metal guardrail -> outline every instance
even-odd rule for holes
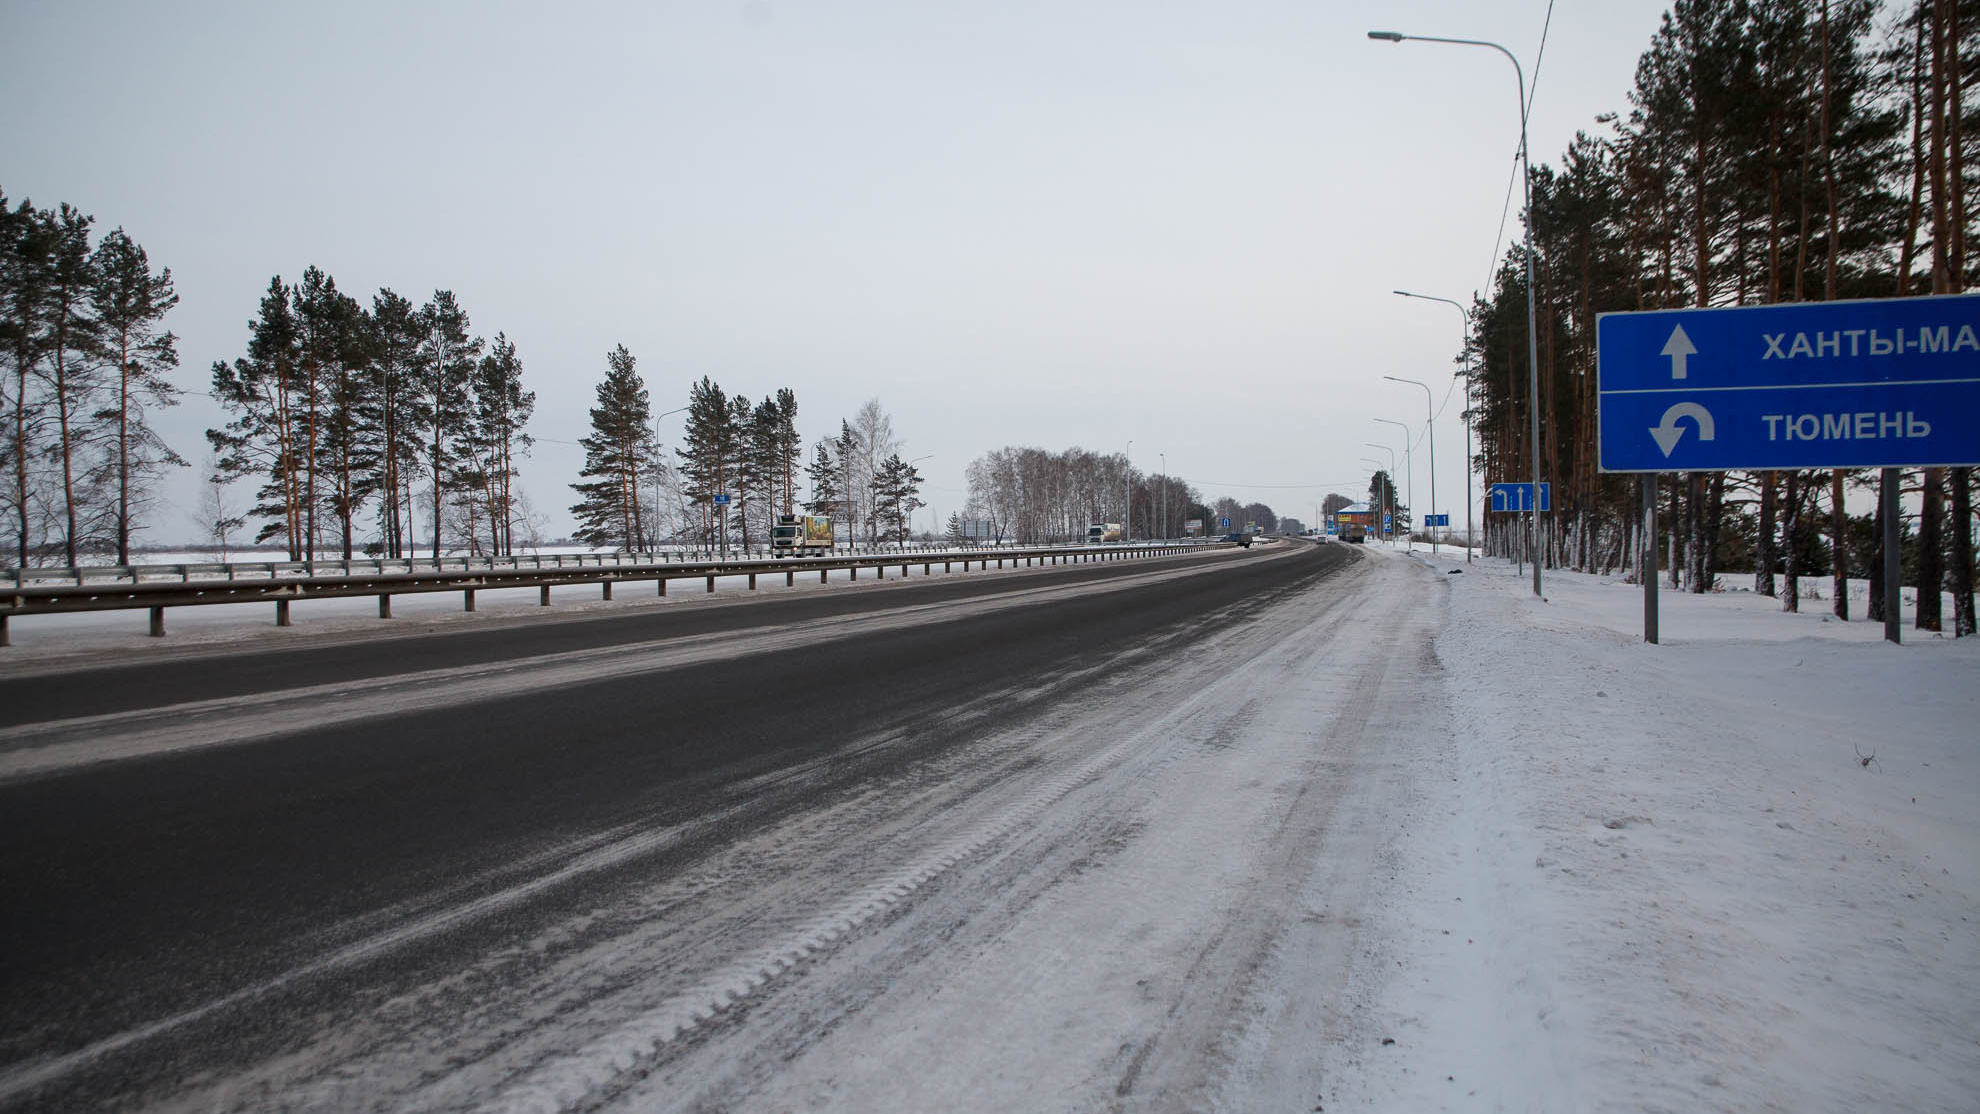
[[[541,605],[548,606],[553,586],[598,584],[609,601],[614,583],[654,581],[663,596],[670,580],[704,580],[711,594],[719,577],[746,576],[751,590],[760,576],[783,573],[789,586],[800,572],[818,572],[822,584],[832,572],[874,569],[883,580],[886,568],[922,565],[925,575],[939,562],[947,573],[955,564],[991,566],[1069,563],[1156,555],[1225,544],[1220,542],[1151,542],[1126,544],[942,550],[916,549],[798,558],[756,557],[738,559],[688,553],[675,555],[628,553],[270,562],[8,570],[0,585],[0,647],[9,645],[9,616],[149,608],[151,635],[163,637],[166,607],[273,601],[278,625],[289,626],[289,604],[297,599],[377,596],[380,618],[390,618],[392,595],[462,591],[465,611],[474,611],[477,590],[538,587]]]

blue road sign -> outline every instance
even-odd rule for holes
[[[727,494],[716,494],[711,497],[711,501],[713,505],[722,506],[731,504],[731,496]]]
[[[1605,314],[1598,316],[1599,466],[1606,472],[1643,472],[1964,465],[1980,463],[1980,294]]]
[[[1392,516],[1386,513],[1383,518],[1384,527],[1385,531],[1393,528]]]
[[[1490,510],[1494,512],[1529,512],[1533,510],[1532,483],[1494,483],[1489,486]],[[1551,482],[1543,482],[1540,487],[1539,511],[1551,512]]]
[[[1450,514],[1425,514],[1423,524],[1427,527],[1448,527],[1450,523]]]
[[[1227,517],[1220,517],[1220,527],[1227,530],[1230,526],[1230,519]]]

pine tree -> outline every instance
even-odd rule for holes
[[[481,355],[483,340],[469,337],[469,320],[450,290],[438,290],[420,312],[424,333],[418,356],[417,402],[413,410],[422,427],[428,477],[431,483],[433,552],[437,558],[443,545],[443,510],[448,494],[459,485],[453,448],[461,434],[468,416],[468,385]]]
[[[54,216],[52,250],[49,257],[49,287],[43,324],[47,340],[47,358],[40,368],[55,417],[55,442],[51,447],[60,466],[60,493],[62,540],[66,564],[75,566],[86,540],[88,492],[79,486],[78,464],[95,433],[92,421],[103,384],[101,375],[103,346],[101,324],[94,316],[90,296],[94,281],[90,264],[89,228],[94,219],[63,203]]]
[[[290,560],[300,560],[303,547],[300,470],[295,400],[299,361],[299,340],[288,288],[279,276],[273,277],[261,301],[259,314],[249,325],[248,354],[231,362],[216,361],[212,368],[212,398],[235,416],[226,426],[205,432],[223,472],[230,478],[260,473],[267,477],[257,493],[258,502],[248,513],[264,522],[254,539],[259,542],[275,537],[284,538]]]
[[[373,462],[376,473],[368,488],[379,500],[380,549],[386,557],[404,557],[411,542],[413,514],[413,486],[420,472],[419,411],[417,400],[418,356],[425,330],[419,313],[410,301],[385,288],[375,294],[368,323],[372,381],[357,415],[367,438],[375,447]]]
[[[778,503],[779,514],[794,514],[796,502],[796,475],[802,465],[803,441],[796,428],[797,405],[793,391],[788,388],[780,388],[775,396],[777,420],[776,447],[778,462],[777,468],[782,487]]]
[[[317,375],[320,394],[314,472],[319,478],[318,496],[329,519],[336,527],[339,552],[344,560],[351,560],[356,550],[356,521],[365,503],[379,492],[375,480],[383,444],[369,418],[378,381],[374,364],[379,355],[377,329],[357,300],[336,290],[334,281],[326,280],[326,288],[313,312],[320,317],[314,342],[321,360]]]
[[[636,360],[622,344],[609,353],[607,374],[597,387],[597,405],[591,410],[592,434],[579,442],[586,451],[586,464],[581,474],[590,480],[570,485],[581,495],[581,501],[569,509],[578,521],[577,536],[589,544],[637,550],[644,534],[638,485],[650,446],[650,409],[648,393],[636,370]]]
[[[880,463],[870,483],[870,487],[881,537],[893,540],[904,547],[908,539],[913,511],[925,505],[918,497],[920,474],[911,464],[903,461],[896,452]]]
[[[739,531],[743,552],[748,553],[750,542],[750,511],[755,503],[754,497],[766,469],[754,419],[755,411],[746,397],[738,394],[729,399],[730,409],[728,423],[731,437],[728,472],[731,479],[733,500],[729,507],[729,519],[723,526],[725,540],[731,530]]]
[[[11,211],[0,194],[0,344],[11,364],[0,387],[0,417],[9,418],[5,453],[0,453],[7,475],[6,496],[17,566],[29,566],[41,541],[40,518],[36,513],[38,480],[32,465],[39,455],[47,413],[44,400],[37,396],[38,371],[49,342],[43,325],[52,281],[52,256],[55,237],[52,215],[36,209],[27,200]]]
[[[811,498],[803,505],[810,514],[833,516],[836,522],[842,515],[840,485],[842,474],[842,467],[833,457],[834,441],[820,440],[815,444],[813,460],[805,467]]]
[[[466,493],[481,503],[489,530],[490,552],[504,556],[514,552],[512,527],[516,514],[513,483],[517,475],[516,456],[526,454],[533,441],[522,429],[533,412],[535,394],[522,389],[522,362],[505,334],[497,334],[488,355],[481,358],[470,386],[470,414],[458,450],[475,485]]]
[[[738,438],[729,397],[707,376],[691,387],[688,410],[684,425],[685,447],[676,451],[681,462],[685,493],[694,503],[701,518],[701,541],[709,546],[726,545],[726,521],[717,513],[712,499],[718,495],[732,495],[733,470]]]
[[[147,408],[176,406],[181,392],[166,376],[179,364],[174,335],[159,328],[161,320],[178,302],[169,268],[152,275],[145,252],[119,228],[103,238],[91,259],[93,309],[116,372],[108,407],[95,416],[116,430],[103,464],[112,477],[116,494],[114,525],[117,565],[130,565],[130,542],[135,529],[134,506],[143,502],[145,480],[166,465],[184,466],[188,463],[163,442],[147,421]]]

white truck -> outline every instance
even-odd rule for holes
[[[835,545],[831,517],[812,515],[780,515],[772,529],[771,546],[773,556],[792,557],[829,554]]]

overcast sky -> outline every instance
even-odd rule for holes
[[[1559,0],[1535,76],[1548,0],[882,3],[712,0],[704,3],[112,3],[0,0],[0,190],[48,208],[65,201],[128,233],[176,277],[182,385],[203,390],[213,361],[238,356],[267,281],[319,265],[362,302],[383,285],[421,303],[438,287],[454,290],[478,334],[515,341],[538,401],[524,486],[554,534],[568,531],[582,437],[608,350],[623,342],[636,356],[658,412],[681,406],[700,375],[754,399],[792,387],[807,444],[877,396],[926,477],[922,528],[962,507],[968,462],[1002,445],[1128,451],[1139,469],[1177,474],[1211,499],[1229,494],[1306,520],[1325,493],[1365,496],[1372,440],[1402,447],[1402,432],[1376,417],[1424,425],[1424,392],[1380,377],[1419,378],[1436,390],[1437,509],[1464,521],[1463,427],[1451,385],[1462,324],[1453,308],[1395,297],[1397,287],[1469,302],[1518,228],[1517,213],[1500,228],[1519,135],[1515,75],[1503,56],[1482,48],[1368,41],[1368,29],[1498,41],[1519,56],[1536,91],[1531,126],[1535,161],[1556,162],[1576,131],[1619,109],[1667,0]],[[170,444],[197,461],[221,412],[198,394],[161,422]],[[154,543],[192,539],[197,484],[188,471],[147,535]],[[1428,446],[1418,446],[1413,505],[1430,511]],[[678,445],[680,414],[661,424]]]

